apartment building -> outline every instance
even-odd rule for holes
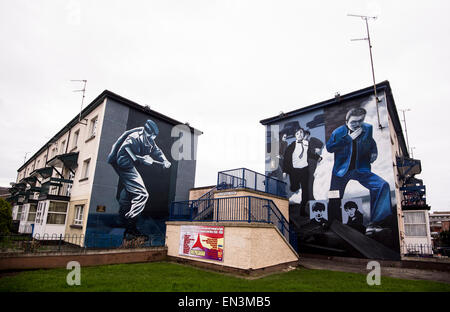
[[[20,223],[18,230],[22,233],[31,233],[38,239],[77,236],[80,245],[87,244],[88,237],[97,236],[108,236],[110,242],[120,243],[126,230],[124,210],[129,210],[137,194],[133,193],[137,188],[141,193],[140,206],[138,215],[133,215],[134,229],[143,235],[152,235],[156,231],[163,232],[164,228],[160,226],[168,217],[170,203],[174,200],[183,200],[189,198],[189,189],[194,187],[197,139],[201,132],[191,127],[109,91],[105,90],[56,134],[18,169],[17,179],[10,189],[11,195],[9,199],[13,204],[13,219]],[[110,159],[112,152],[119,153],[121,148],[125,143],[133,145],[121,159],[131,158],[127,168],[127,176],[118,164]],[[172,146],[181,142],[189,144],[189,148],[173,149]],[[153,157],[153,163],[142,161],[146,156]],[[100,244],[98,239],[92,244]],[[133,170],[133,177],[128,173]]]
[[[300,252],[316,253],[384,259],[395,259],[406,252],[403,247],[431,243],[428,222],[428,212],[430,208],[426,203],[426,190],[422,180],[415,178],[422,171],[420,160],[410,158],[389,82],[385,81],[376,85],[376,94],[373,86],[343,95],[337,94],[334,98],[262,120],[261,124],[266,125],[266,175],[279,179],[287,183],[290,221],[299,233]],[[315,223],[325,224],[325,227],[314,227]]]

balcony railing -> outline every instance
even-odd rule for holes
[[[68,179],[55,178],[51,177],[43,181],[41,186],[40,199],[50,197],[48,196],[59,197],[62,199],[70,197],[73,181]]]
[[[272,200],[250,196],[243,196],[241,197],[235,197],[211,199],[205,199],[176,202],[171,203],[170,215],[169,220],[174,221],[190,221],[231,222],[266,223],[273,224],[278,228],[281,233],[292,246],[297,251],[297,234],[289,228],[289,223],[279,210]]]
[[[286,183],[282,181],[256,172],[245,168],[239,168],[241,169],[236,169],[218,172],[217,189],[222,189],[245,188],[258,191],[263,192],[282,197],[286,197]]]

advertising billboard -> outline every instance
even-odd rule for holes
[[[223,261],[224,239],[224,226],[181,226],[180,235],[179,255],[188,256],[198,258],[220,261]]]

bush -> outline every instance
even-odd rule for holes
[[[447,247],[449,247],[450,245],[450,231],[443,231],[439,233],[439,240],[440,246]]]
[[[0,197],[0,235],[9,234],[12,228],[12,211],[11,204],[4,199]]]

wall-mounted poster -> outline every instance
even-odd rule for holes
[[[181,255],[212,260],[223,261],[224,233],[224,227],[218,226],[181,226],[180,235],[180,239],[179,254]]]

